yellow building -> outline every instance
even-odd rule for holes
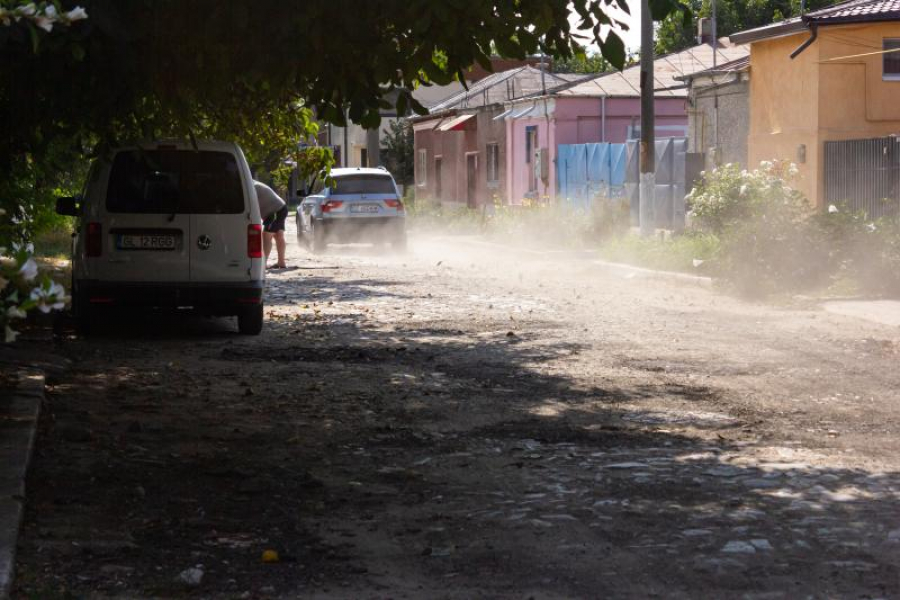
[[[787,159],[797,163],[800,171],[798,187],[820,207],[836,193],[826,194],[827,185],[836,186],[834,174],[826,178],[826,142],[841,140],[859,140],[900,135],[900,0],[852,0],[786,21],[732,35],[731,42],[750,44],[750,121],[748,141],[748,163],[753,166],[763,160]],[[871,174],[862,169],[852,171],[858,186],[878,188],[871,194],[883,194],[900,200],[900,183],[892,186],[893,175],[875,185],[874,180],[883,176],[873,165]],[[900,156],[893,157],[900,145],[884,139],[883,154],[892,153],[888,165],[896,164],[900,182]],[[827,152],[831,152],[828,170],[841,161],[835,153],[847,145],[829,144]]]

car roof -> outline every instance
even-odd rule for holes
[[[336,168],[331,170],[330,174],[332,178],[353,175],[372,175],[392,177],[391,173],[383,168],[368,168],[358,167],[354,168]]]

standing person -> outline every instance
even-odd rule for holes
[[[267,215],[264,220],[264,250],[267,268],[274,240],[278,258],[275,268],[286,268],[285,256],[286,244],[284,235],[288,210],[286,202],[273,190],[268,186],[255,180],[254,184],[262,213]],[[263,206],[277,208],[274,212],[263,210]]]

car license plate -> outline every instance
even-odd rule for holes
[[[379,210],[379,204],[350,204],[350,213],[377,213]]]
[[[117,237],[117,248],[123,250],[173,250],[176,245],[176,240],[174,235],[162,234],[122,234]]]

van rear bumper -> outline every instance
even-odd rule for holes
[[[263,303],[264,281],[252,282],[195,283],[185,282],[107,282],[92,280],[82,280],[77,282],[77,302],[84,308],[152,308],[175,309],[189,308],[210,313],[235,314],[240,308]]]

